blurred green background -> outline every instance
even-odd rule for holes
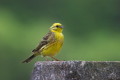
[[[22,64],[21,61],[25,59],[32,54],[31,52],[37,45],[41,39],[48,31],[48,29],[53,23],[58,22],[62,23],[64,26],[64,30],[63,32],[65,36],[65,40],[64,45],[60,53],[56,57],[61,60],[75,60],[96,61],[119,61],[120,59],[120,0],[0,0],[0,80],[29,80],[33,68],[36,61],[43,61],[44,59],[40,56],[34,59],[31,63],[27,64]]]

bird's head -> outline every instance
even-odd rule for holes
[[[56,32],[54,31],[58,32],[62,32],[63,28],[62,24],[58,23],[54,23],[50,28],[51,31]]]

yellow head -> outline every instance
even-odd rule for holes
[[[51,31],[56,32],[62,32],[63,28],[62,24],[58,23],[54,23],[50,28]]]

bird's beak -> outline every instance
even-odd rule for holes
[[[60,28],[64,28],[64,26],[60,26]]]

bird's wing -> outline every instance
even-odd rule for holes
[[[43,46],[48,44],[49,43],[53,42],[55,38],[54,39],[55,36],[53,32],[48,32],[43,38],[41,42],[39,44],[32,52],[36,52],[40,50]]]

